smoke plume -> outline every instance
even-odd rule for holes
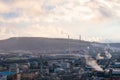
[[[90,57],[86,57],[86,64],[90,66],[96,70],[99,71],[103,71],[103,70],[97,63],[95,59],[94,61],[94,59]]]
[[[98,53],[96,57],[97,60],[102,59],[104,59],[103,55],[102,57],[100,53]]]
[[[105,51],[105,54],[108,59],[111,59],[112,55],[107,51]]]

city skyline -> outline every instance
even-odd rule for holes
[[[80,37],[78,36],[81,35],[83,40],[93,41],[106,42],[120,42],[119,32],[120,30],[120,10],[119,12],[120,6],[120,1],[118,0],[0,0],[0,39],[5,39],[11,37],[38,37],[67,38],[68,35],[70,35],[70,37],[75,39]]]

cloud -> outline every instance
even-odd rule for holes
[[[0,14],[0,16],[1,16],[6,19],[8,19],[15,18],[19,16],[20,15],[14,12],[10,12],[8,13],[4,13]]]
[[[3,13],[8,11],[9,9],[9,7],[5,4],[2,2],[0,2],[0,6],[1,10],[0,8],[0,13]]]
[[[5,27],[0,27],[0,37],[1,39],[5,39],[11,37],[24,37],[22,36],[27,37],[46,37],[57,38],[59,38],[57,37],[62,38],[67,36],[61,33],[63,32],[67,32],[64,30],[63,30],[60,28],[49,26],[41,26],[38,24],[34,25],[32,25],[28,27],[18,27],[17,25],[17,28],[14,24],[14,26],[8,26],[10,27],[4,26]]]
[[[1,5],[3,8],[4,9],[0,10],[1,11],[5,14],[6,12],[1,10],[6,10],[8,11],[7,13],[10,13],[11,10],[15,12],[17,12],[22,15],[18,18],[16,20],[16,21],[20,19],[22,18],[20,17],[26,18],[30,19],[28,20],[39,21],[43,20],[46,21],[53,21],[51,22],[64,20],[67,21],[71,21],[75,20],[82,21],[89,21],[96,20],[101,21],[101,19],[106,20],[106,18],[111,18],[115,16],[119,16],[120,11],[115,7],[120,7],[117,2],[118,1],[108,1],[100,0],[102,1],[94,0],[69,0],[47,0],[43,1],[39,0],[16,0],[18,1],[12,0],[8,0],[4,1],[5,0],[1,1]],[[8,2],[11,5],[11,6],[8,5]],[[24,20],[25,19],[21,20],[24,21]],[[7,3],[5,3],[6,1]],[[17,17],[19,16],[15,16]]]
[[[101,25],[101,24],[105,25],[111,23],[112,21],[116,21],[115,22],[120,20],[120,1],[118,0],[0,0],[0,9],[1,7],[0,14],[0,21],[2,28],[7,27],[8,31],[10,30],[9,36],[23,35],[30,36],[44,36],[42,35],[43,33],[45,37],[50,37],[55,36],[55,37],[59,34],[60,37],[64,36],[60,34],[60,33],[63,29],[66,33],[66,29],[69,34],[75,34],[80,32],[85,35],[90,29],[90,28],[94,29],[99,30],[97,29],[98,25],[98,24]],[[11,31],[11,27],[14,27],[13,32],[18,34],[13,34]],[[1,33],[2,34],[8,35],[5,31],[4,29]],[[56,27],[57,28],[60,28],[57,30],[61,30],[61,31],[57,31]],[[96,40],[101,40],[101,38],[99,39],[93,39]],[[26,32],[24,30],[26,30],[30,32]],[[95,26],[97,26],[96,28],[93,27]],[[21,34],[20,32],[24,31]],[[92,34],[93,36],[94,38],[94,34]],[[41,32],[44,31],[45,29],[45,32]],[[107,32],[106,35],[108,35]],[[23,28],[18,28],[21,27]],[[48,28],[49,30],[46,29]]]

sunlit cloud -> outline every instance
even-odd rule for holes
[[[118,22],[120,21],[120,1],[118,0],[0,0],[0,24],[1,22],[0,29],[0,36],[7,35],[4,37],[18,36],[25,36],[52,37],[57,37],[57,35],[59,35],[58,37],[64,37],[64,35],[61,35],[60,32],[63,31],[64,31],[72,35],[77,35],[82,34],[84,37],[88,32],[89,31],[93,29],[92,33],[93,32],[97,34],[88,34],[90,35],[95,38],[92,38],[93,41],[94,40],[99,41],[105,38],[109,35],[109,31],[107,34],[105,31],[101,30],[101,32],[105,33],[103,37],[99,36],[100,35],[99,31],[97,31],[100,26],[103,28],[101,29],[113,28],[115,25],[110,25],[107,27],[108,24],[116,24],[115,26],[118,26],[119,26]],[[11,27],[14,27],[14,31],[13,29],[12,33],[6,33],[6,29],[5,31],[6,27],[8,32]],[[111,37],[116,39],[114,36],[114,35],[118,35],[119,32],[115,34],[110,34],[112,35]],[[24,30],[28,30],[29,32],[24,31]],[[92,40],[88,38],[87,38],[88,40]],[[120,28],[118,28],[116,29],[120,29]],[[61,30],[59,31],[56,30]],[[119,38],[118,36],[117,39]]]

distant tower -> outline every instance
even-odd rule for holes
[[[70,39],[70,36],[68,34],[68,39]]]
[[[68,34],[68,51],[70,54],[70,36]]]
[[[79,35],[79,47],[81,50],[81,35]]]
[[[79,39],[81,42],[81,35],[79,35]]]

